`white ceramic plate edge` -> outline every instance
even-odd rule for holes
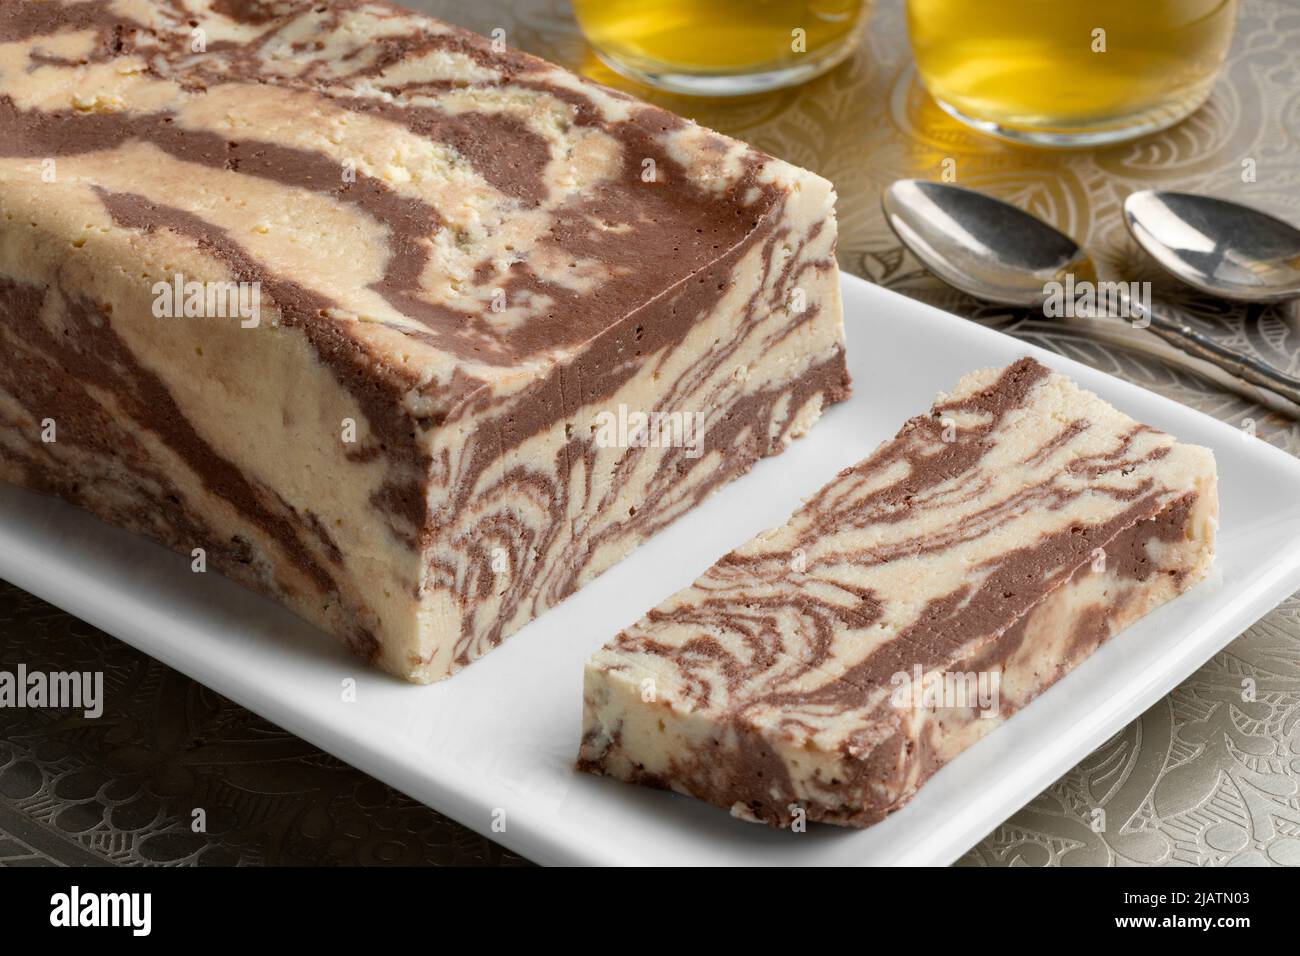
[[[528,791],[464,774],[439,774],[413,756],[412,741],[397,734],[375,734],[373,722],[322,718],[319,705],[280,691],[274,678],[235,671],[203,648],[205,637],[188,620],[167,614],[167,606],[124,598],[111,576],[32,545],[31,529],[15,521],[0,523],[0,576],[135,646],[312,743],[532,859],[556,863],[717,862],[718,847],[696,858],[664,859],[653,844],[634,834],[622,841],[594,838],[581,813],[547,812]],[[978,794],[949,794],[967,774],[938,773],[912,805],[875,829],[910,826],[909,840],[895,840],[888,855],[863,854],[862,862],[947,864],[1173,687],[1300,585],[1300,541],[1183,636],[1166,659],[1115,680],[1098,671],[1101,652],[948,768],[977,766],[981,756],[1005,750],[1036,715],[1062,709],[1066,694],[1109,681],[1122,688],[1080,719],[1068,723],[1049,751],[1023,755],[1010,772],[994,776]],[[1134,386],[848,276],[844,288],[851,350],[864,347],[871,323],[912,322],[932,324],[948,356],[968,343],[975,358],[966,368],[1032,354],[1096,390],[1127,411],[1193,441],[1177,423],[1193,423],[1225,449],[1236,442],[1242,460],[1300,481],[1300,462],[1260,441],[1246,441],[1231,427]],[[644,800],[639,789],[586,777],[576,788],[604,800],[659,807],[659,799],[693,803],[661,794]],[[549,613],[487,658],[448,683],[465,682],[515,645],[541,636],[532,632],[582,595]],[[771,862],[819,862],[815,854],[791,858],[756,827],[751,838],[727,834],[720,844],[772,846]],[[484,806],[510,807],[511,824],[505,833],[490,832]],[[957,380],[930,381],[923,376],[913,414],[925,408],[934,391]],[[717,826],[740,827],[715,810],[689,811],[690,825],[717,817]],[[284,614],[269,603],[248,594],[252,616]],[[247,595],[229,581],[207,581],[203,586],[227,589],[217,594]],[[321,672],[352,672],[327,653]],[[798,452],[800,442],[781,459],[760,466],[771,482],[773,465]],[[833,848],[843,836],[821,834],[816,844]],[[1147,620],[1156,628],[1168,615],[1163,607]],[[806,492],[829,480],[834,471],[826,471]],[[837,852],[826,854],[829,862],[848,862]],[[949,807],[947,813],[931,814],[930,804]],[[576,748],[576,714],[581,700],[572,697]],[[1179,601],[1187,601],[1212,583],[1201,585]],[[857,380],[860,395],[871,383]],[[637,562],[640,551],[618,567]],[[429,690],[400,688],[413,695]]]

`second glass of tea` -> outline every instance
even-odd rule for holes
[[[919,76],[938,104],[963,122],[1003,138],[1045,146],[1089,146],[1121,141],[1171,126],[1198,108],[1207,98],[1232,42],[1238,0],[982,0],[908,0],[908,25]]]
[[[653,86],[681,93],[720,96],[756,93],[803,82],[829,70],[852,52],[864,33],[870,0],[573,0],[578,23],[599,57],[615,71]]]

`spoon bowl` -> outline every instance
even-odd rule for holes
[[[903,179],[886,188],[881,198],[886,220],[902,242],[934,275],[967,294],[988,302],[1039,310],[1070,279],[1098,284],[1097,269],[1084,251],[1068,236],[1029,213],[994,198],[954,185]],[[1274,301],[1300,294],[1300,233],[1272,217],[1219,200],[1173,193],[1140,193],[1129,197],[1125,215],[1135,235],[1175,276],[1219,296],[1257,302]],[[1250,383],[1300,407],[1300,378],[1188,325],[1183,319],[1132,297],[1126,282],[1108,283],[1119,298],[1117,316],[1141,320],[1140,327],[1194,358],[1208,363],[1238,382]]]
[[[1038,218],[1011,205],[978,192],[953,185],[910,179],[894,182],[882,194],[882,205],[887,221],[904,245],[929,269],[947,283],[982,301],[1032,308],[1040,307],[1048,296],[1048,283],[1064,283],[1067,275],[1095,282],[1096,270],[1088,256],[1072,239]]]
[[[1129,231],[1148,254],[1168,272],[1191,287],[1222,298],[1243,302],[1270,303],[1300,296],[1300,231],[1283,221],[1254,209],[1216,198],[1175,192],[1147,190],[1128,195],[1123,207]]]

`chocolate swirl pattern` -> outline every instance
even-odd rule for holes
[[[66,497],[111,522],[151,536],[277,598],[381,667],[415,682],[438,679],[465,665],[608,567],[758,458],[778,452],[847,391],[830,184],[732,140],[468,32],[384,3],[230,0],[4,0],[0,47],[0,477]],[[156,283],[238,283],[260,289],[260,318],[155,317]],[[617,409],[703,415],[703,450],[599,442],[599,416]]]
[[[734,815],[783,827],[802,819],[867,826],[902,806],[937,769],[1051,685],[1117,631],[1197,582],[1211,564],[1218,508],[1213,454],[1134,421],[1030,358],[1003,369],[974,372],[869,457],[818,492],[786,523],[739,548],[597,652],[587,664],[580,768],[691,795],[730,809]],[[997,691],[991,703],[896,694],[906,678],[933,674],[972,677]]]

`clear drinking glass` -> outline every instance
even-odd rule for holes
[[[971,126],[1005,138],[1047,146],[1087,146],[1124,140],[1171,126],[1199,107],[1206,99],[1226,57],[1234,30],[1238,0],[981,0],[908,0],[908,25],[918,72],[928,90],[943,109]]]
[[[870,0],[599,0],[573,0],[577,21],[597,54],[611,68],[631,78],[674,92],[719,96],[749,94],[800,83],[829,70],[850,54],[863,36]]]

